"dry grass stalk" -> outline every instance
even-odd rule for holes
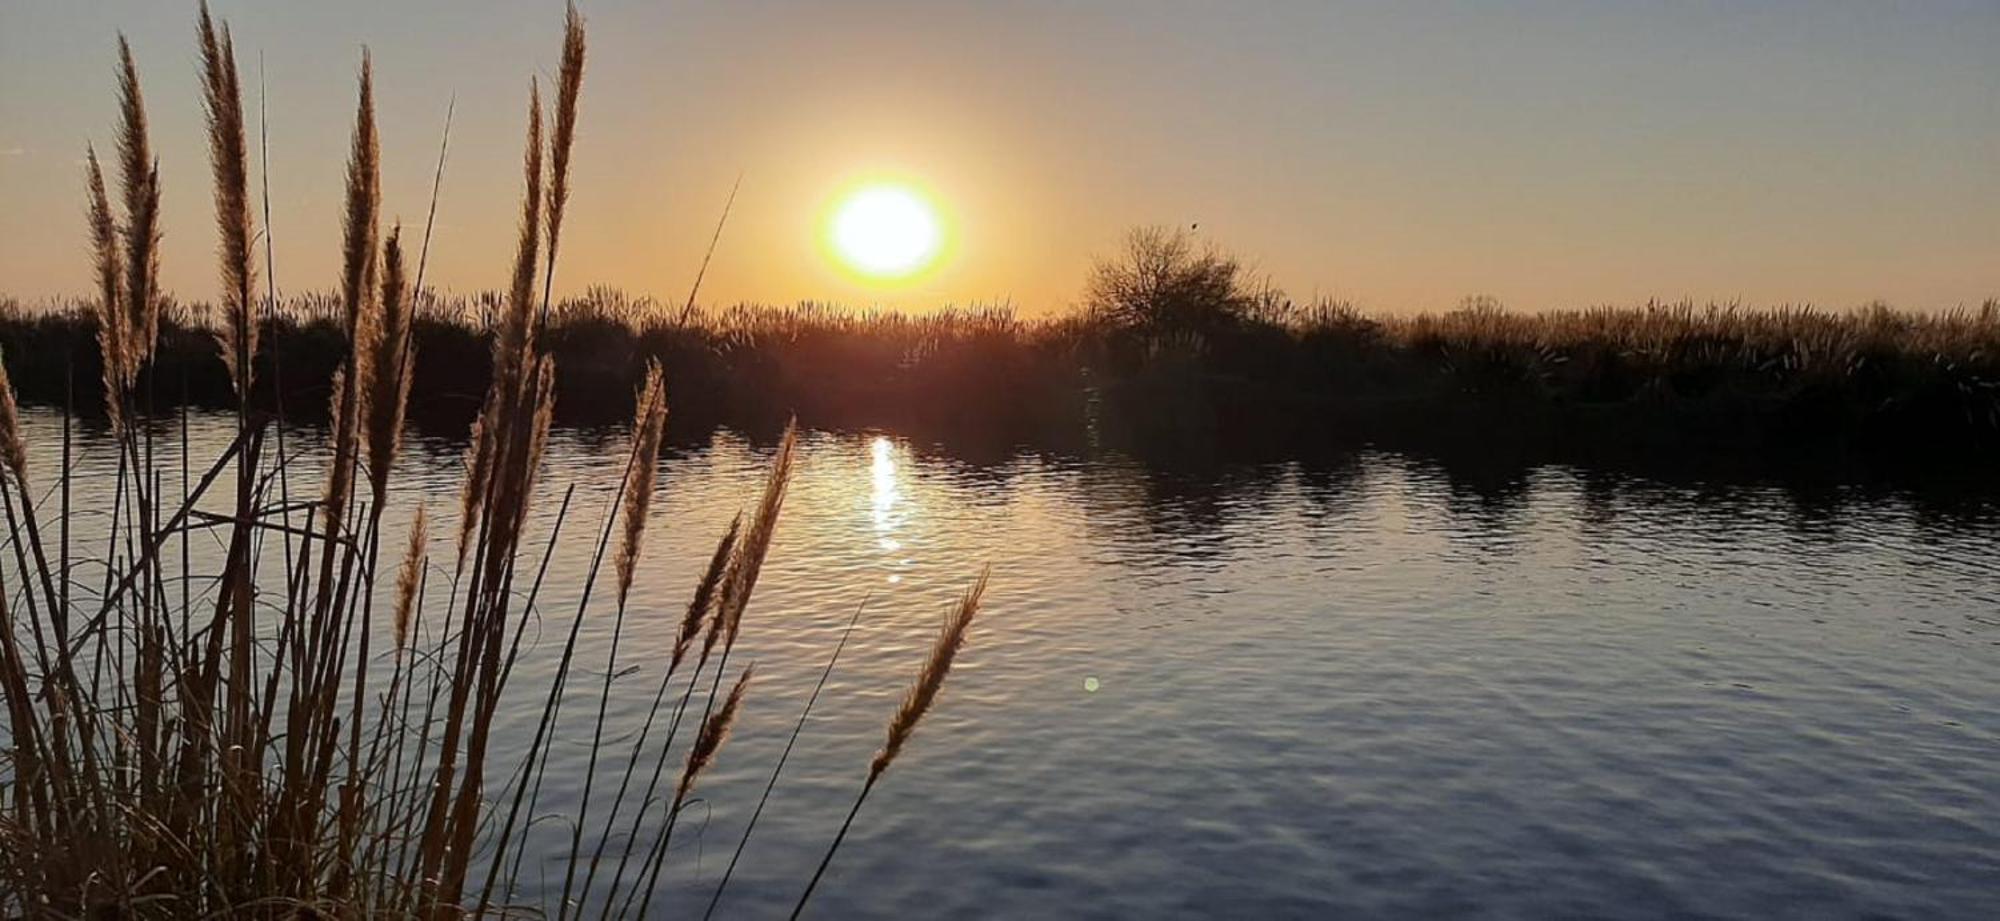
[[[740,512],[732,521],[727,531],[719,541],[686,611],[676,635],[669,666],[670,670],[679,667],[696,636],[700,634],[705,623],[709,622],[713,613],[715,592],[722,579],[733,556],[742,521]],[[705,648],[703,658],[707,655]]]
[[[468,474],[461,497],[459,556],[462,561],[480,520],[482,506],[491,487],[501,425],[513,412],[521,392],[521,382],[533,355],[534,317],[531,302],[539,245],[538,218],[542,204],[543,170],[542,113],[538,83],[531,80],[526,148],[523,156],[524,194],[512,279],[508,290],[506,306],[494,344],[488,395],[471,433],[467,464]]]
[[[226,24],[218,31],[204,1],[200,7],[198,32],[202,64],[203,98],[211,160],[214,205],[221,266],[223,327],[220,334],[223,356],[240,400],[248,400],[254,380],[254,364],[259,329],[253,305],[254,265],[252,259],[253,221],[249,196],[245,123],[233,42]]]
[[[622,504],[621,536],[614,562],[617,594],[616,609],[596,718],[571,840],[571,862],[566,874],[561,903],[567,907],[576,878],[577,860],[589,812],[597,765],[604,738],[604,728],[618,670],[618,658],[631,582],[634,574],[653,493],[666,408],[663,378],[656,362],[649,362],[645,379],[635,398],[632,442],[628,453],[626,473],[613,505]],[[565,664],[572,653],[576,628],[580,627],[588,597],[581,601],[564,654]],[[598,864],[594,856],[583,881],[587,896]],[[613,807],[613,819],[626,791],[622,783]],[[608,519],[598,552],[610,536]]]
[[[122,271],[117,228],[112,213],[100,164],[93,147],[86,150],[88,211],[95,270],[98,278],[98,294],[94,311],[102,368],[102,379],[107,415],[115,432],[122,429],[122,393],[125,387],[127,359],[125,311],[123,307],[126,279]]]
[[[420,505],[411,527],[405,554],[398,575],[393,622],[395,648],[400,651],[408,648],[408,641],[417,592],[421,581],[423,564],[428,537],[427,509]]]
[[[330,385],[329,419],[335,420],[334,436],[335,442],[334,460],[329,466],[322,500],[325,530],[329,536],[338,531],[351,495],[353,471],[351,446],[355,394],[347,367],[335,368]],[[330,554],[324,557],[330,566],[333,558]]]
[[[935,702],[956,657],[965,642],[988,582],[990,567],[983,571],[944,622],[923,668],[890,721],[884,746],[872,759],[868,775],[850,810],[790,915],[792,921],[799,918],[870,793],[911,737],[917,725]]]
[[[351,496],[356,464],[360,456],[361,420],[371,415],[374,345],[379,333],[376,280],[378,266],[376,250],[379,221],[379,148],[374,119],[371,57],[364,48],[358,79],[357,106],[346,173],[346,187],[342,220],[342,301],[344,326],[350,346],[344,372],[335,379],[332,419],[334,428],[334,454],[325,495],[327,534],[335,534]],[[333,556],[323,558],[329,566]]]
[[[160,194],[158,168],[150,148],[144,103],[136,65],[129,46],[122,33],[119,38],[119,90],[121,121],[118,134],[123,198],[127,217],[125,283],[126,373],[131,374],[150,358],[157,338],[160,297],[158,278],[160,231],[159,222]]]
[[[676,808],[683,803],[700,776],[713,761],[729,734],[737,718],[748,685],[754,672],[754,664],[745,669],[733,686],[723,703],[704,723],[691,748],[686,764],[676,788],[675,801]]]
[[[930,656],[890,722],[885,743],[871,761],[868,783],[872,784],[894,761],[936,699],[959,651],[963,646],[987,585],[989,570],[983,571],[946,620],[934,642]]]
[[[364,429],[372,491],[377,505],[381,503],[399,447],[408,398],[413,302],[407,288],[399,227],[393,228],[383,247],[378,321],[370,324],[372,343],[356,346],[369,352],[362,367],[368,415]]]
[[[545,276],[544,310],[548,302],[548,287],[552,282],[563,217],[569,195],[569,169],[586,54],[586,42],[582,19],[572,1],[567,7],[564,39],[558,83],[557,105],[551,145],[551,182],[546,211],[548,264]]]
[[[543,114],[538,82],[531,80],[527,142],[523,160],[525,189],[518,231],[517,250],[508,295],[507,312],[502,324],[496,357],[496,378],[510,381],[521,372],[532,348],[535,320],[532,301],[540,239],[537,230],[544,193]]]
[[[797,439],[795,423],[788,425],[774,457],[759,504],[747,532],[735,540],[724,539],[725,545],[733,544],[719,584],[711,583],[719,560],[712,560],[702,588],[697,592],[696,605],[703,604],[702,596],[709,591],[718,591],[694,677],[689,683],[673,718],[653,776],[655,785],[701,672],[719,642],[722,650],[704,708],[706,725],[719,696],[720,684],[746,608],[770,545],[792,472]],[[666,823],[641,866],[641,877],[650,881],[636,888],[627,898],[639,897],[639,915],[644,917],[664,862],[675,816],[671,809]],[[623,874],[625,862],[622,857],[613,881],[614,892]],[[735,537],[740,518],[731,525],[731,536]],[[638,830],[636,820],[630,837],[636,840]]]
[[[127,400],[142,365],[150,358],[157,336],[159,305],[159,172],[151,151],[143,95],[130,45],[121,33],[119,40],[118,94],[120,111],[117,139],[121,196],[127,222],[120,228],[113,214],[101,166],[93,147],[86,147],[88,215],[98,293],[93,315],[98,326],[105,408],[114,432],[122,433]]]
[[[4,364],[0,362],[0,460],[12,473],[25,494],[27,487],[27,462],[25,442],[21,430],[15,391]]]
[[[781,753],[773,766],[772,771],[708,903],[703,915],[703,921],[713,917],[718,908],[726,889],[795,746],[850,637],[868,602],[865,595],[850,617],[826,664],[806,701]]]
[[[635,573],[654,490],[660,445],[667,411],[663,376],[657,362],[648,362],[645,379],[637,396],[633,427],[633,444],[624,491],[623,526],[620,545],[615,558],[618,604],[624,606]]]
[[[721,587],[716,610],[703,651],[704,661],[720,635],[725,652],[732,647],[740,630],[741,622],[770,547],[792,473],[797,441],[796,421],[788,424],[775,454],[758,506],[730,564]]]
[[[375,122],[372,83],[372,58],[364,47],[359,71],[357,107],[350,140],[350,154],[346,168],[346,193],[342,219],[342,263],[341,292],[345,316],[345,328],[352,342],[359,344],[370,338],[363,325],[368,320],[375,293],[376,256],[380,206],[379,145]]]

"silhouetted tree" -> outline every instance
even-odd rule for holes
[[[1086,305],[1124,325],[1168,332],[1207,332],[1247,317],[1268,294],[1244,283],[1241,262],[1209,245],[1198,245],[1186,231],[1153,226],[1134,229],[1127,234],[1121,253],[1095,262],[1086,290]]]

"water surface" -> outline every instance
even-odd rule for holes
[[[676,835],[663,914],[698,916],[818,672],[854,607],[868,605],[730,887],[722,917],[783,917],[838,824],[943,611],[985,563],[994,566],[985,612],[941,702],[868,804],[815,901],[814,917],[1001,918],[1987,918],[2000,916],[2000,524],[1987,500],[1939,500],[1888,489],[1663,482],[1556,466],[1478,475],[1391,453],[1167,472],[1117,455],[1053,456],[1028,451],[975,462],[888,435],[811,433],[736,656],[759,670],[743,720]],[[610,729],[623,739],[643,718],[675,624],[716,537],[755,495],[772,446],[726,433],[669,452],[623,643]],[[521,698],[539,700],[623,458],[619,432],[561,432],[554,438],[530,544],[547,535],[563,487],[577,486],[543,599],[539,641],[515,678]],[[418,503],[454,518],[461,445],[415,437],[406,452],[388,527],[399,536]],[[590,694],[576,693],[554,753],[543,811],[572,813],[583,774]],[[581,686],[601,683],[614,618],[602,592],[583,625]],[[102,489],[116,459],[99,436],[80,432],[81,494]],[[530,876],[559,872],[568,829],[551,820],[536,826]],[[502,714],[503,765],[523,750],[536,714],[526,705]],[[38,469],[54,470],[60,421],[30,413]],[[212,452],[231,425],[221,417],[194,420],[194,442]]]

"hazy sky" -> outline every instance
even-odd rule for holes
[[[1448,307],[1466,295],[1490,294],[1519,309],[1684,298],[1849,306],[1879,297],[1909,308],[1971,305],[2000,294],[2000,2],[1328,2],[671,2],[584,0],[591,50],[559,289],[600,282],[682,299],[733,178],[744,185],[705,286],[704,302],[824,300],[910,306],[1006,301],[1033,312],[1074,304],[1089,262],[1135,224],[1191,224],[1298,296],[1331,295],[1383,310]],[[360,46],[375,53],[387,213],[420,224],[447,98],[458,100],[430,278],[456,290],[502,287],[509,269],[528,76],[553,70],[560,39],[560,0],[311,3],[216,0],[214,11],[231,22],[249,88],[262,55],[269,89],[271,182],[281,289],[325,289],[335,284],[341,176]],[[164,280],[181,298],[206,299],[217,290],[190,1],[0,0],[0,291],[31,298],[88,289],[80,157],[86,141],[112,147],[116,31],[131,38],[144,80],[165,187]],[[903,176],[932,190],[955,237],[949,260],[917,281],[891,288],[860,284],[827,263],[818,243],[831,197],[860,176]]]

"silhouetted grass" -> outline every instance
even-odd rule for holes
[[[1117,314],[1085,310],[1030,320],[1003,309],[949,310],[927,314],[848,311],[826,306],[689,310],[601,288],[553,305],[540,345],[565,368],[557,383],[557,418],[582,425],[622,421],[649,361],[661,365],[676,408],[670,426],[684,436],[720,424],[774,427],[790,415],[821,428],[892,428],[1005,443],[1075,443],[1088,436],[1143,442],[1201,437],[1253,442],[1307,438],[1389,442],[1472,437],[1495,427],[1581,442],[1634,439],[1751,451],[1798,444],[1990,450],[2000,441],[2000,307],[1918,314],[1876,306],[1854,311],[1671,304],[1527,314],[1476,302],[1448,312],[1372,316],[1338,304],[1297,305],[1274,298],[1192,328],[1131,323]],[[469,421],[487,382],[497,295],[425,297],[412,328],[418,355],[409,412],[418,423],[448,429]],[[59,403],[72,380],[84,405],[100,378],[92,315],[75,305],[26,306],[0,303],[0,340],[24,399]],[[290,300],[272,319],[261,361],[283,363],[292,411],[309,416],[324,411],[328,382],[346,347],[335,298],[311,295]],[[229,380],[211,359],[210,310],[168,304],[161,314],[159,351],[148,373],[161,400],[229,406]]]
[[[666,384],[649,363],[587,378],[584,389],[640,380],[619,488],[597,529],[594,564],[578,587],[558,667],[546,688],[509,689],[554,548],[569,522],[570,493],[543,536],[531,518],[564,357],[642,334],[566,305],[559,336],[545,336],[586,45],[580,16],[567,14],[552,137],[544,143],[539,92],[530,93],[521,223],[509,292],[443,307],[419,302],[406,275],[399,229],[381,236],[372,79],[364,51],[346,186],[340,293],[279,308],[259,300],[246,124],[232,35],[202,7],[197,28],[224,301],[219,309],[174,306],[157,292],[157,188],[135,62],[121,42],[120,220],[95,155],[88,156],[88,211],[99,295],[85,310],[5,311],[5,360],[0,369],[0,763],[0,918],[451,918],[520,912],[522,858],[585,619],[605,614],[592,593],[615,531],[613,637],[599,686],[583,791],[575,806],[557,919],[636,904],[644,917],[666,865],[674,822],[704,771],[718,761],[751,688],[747,666],[722,690],[729,659],[778,525],[796,442],[788,424],[749,526],[720,544],[664,669],[619,662],[628,591],[642,556],[668,402]],[[382,520],[410,399],[425,396],[472,428],[450,560],[429,557],[428,513],[420,508],[409,535],[386,533]],[[70,417],[64,416],[61,464],[32,470],[14,395],[20,390],[102,413],[118,456],[109,512],[73,508]],[[183,424],[177,489],[157,426],[131,425],[164,398],[233,408],[235,437],[192,477]],[[707,634],[663,742],[604,733],[615,678],[630,669],[659,675],[651,728],[697,634]],[[284,446],[284,409],[325,410],[326,444]],[[592,811],[599,754],[623,753],[625,767],[609,810]],[[536,726],[525,754],[495,736],[495,725],[521,713]],[[602,886],[595,885],[599,858],[618,827],[626,852]],[[107,522],[100,557],[73,537],[75,521]],[[326,462],[320,489],[291,485],[304,455]],[[675,752],[675,729],[694,703],[703,709],[693,739]],[[218,549],[191,555],[189,531],[213,527]],[[684,765],[668,795],[660,771],[676,754]],[[630,783],[649,757],[658,766],[643,787]],[[644,842],[640,866],[628,876],[626,859]],[[586,865],[584,834],[599,833]],[[179,572],[165,562],[178,540]]]

